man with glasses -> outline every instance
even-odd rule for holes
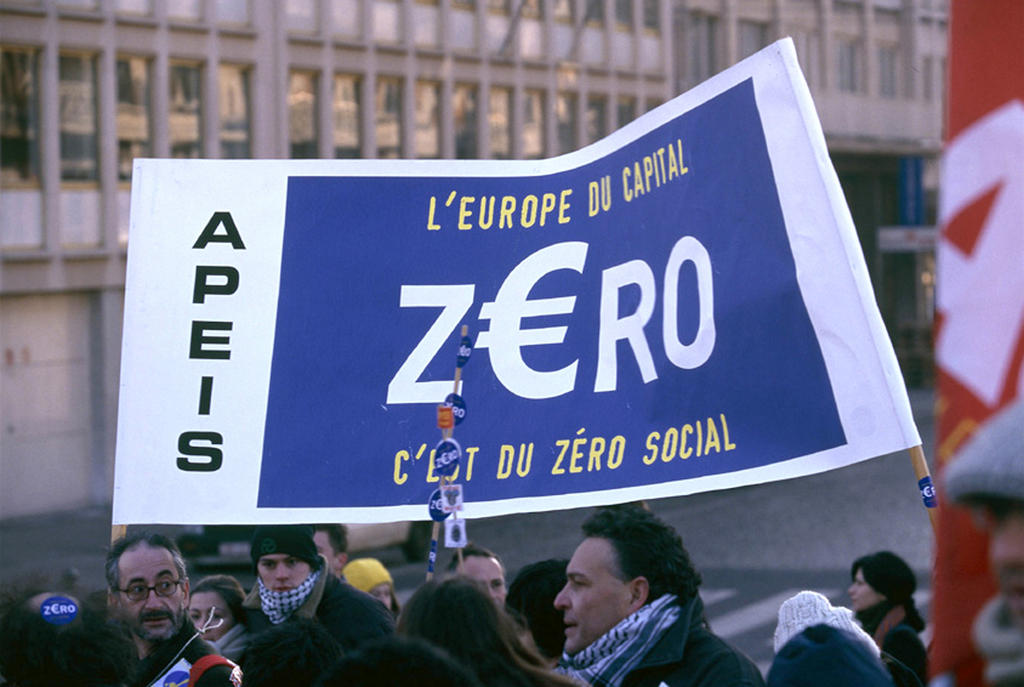
[[[976,647],[986,661],[986,681],[996,687],[1024,684],[1024,400],[1017,400],[986,422],[966,444],[945,470],[946,494],[953,500],[972,508],[979,527],[989,535],[989,557],[1000,593],[984,606],[974,621],[972,635]]]
[[[201,633],[192,623],[188,614],[189,586],[184,559],[174,542],[162,535],[142,531],[133,533],[114,542],[106,558],[106,575],[111,616],[127,626],[140,658],[129,685],[144,687],[149,685],[184,684],[189,683],[190,673],[201,675],[195,683],[198,687],[224,687],[241,685],[241,672],[233,663],[215,654],[214,649],[200,638]]]

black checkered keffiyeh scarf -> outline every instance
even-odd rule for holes
[[[667,594],[642,607],[624,619],[590,645],[574,655],[563,654],[558,667],[558,671],[593,687],[618,687],[624,679],[641,661],[670,627],[680,618],[682,610],[675,595]]]
[[[313,572],[298,586],[291,590],[279,592],[268,589],[260,578],[257,578],[262,611],[266,614],[271,623],[276,625],[284,621],[296,610],[302,605],[309,596],[322,571],[318,570]]]

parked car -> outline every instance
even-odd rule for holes
[[[196,567],[246,567],[250,565],[250,542],[254,525],[190,525],[178,536],[177,543],[184,556]],[[431,522],[398,522],[371,524],[347,524],[349,557],[356,553],[399,546],[409,562],[424,560],[427,556],[432,530]]]

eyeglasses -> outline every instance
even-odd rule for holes
[[[130,601],[137,602],[147,599],[151,590],[159,597],[171,597],[176,591],[177,587],[183,580],[164,580],[158,581],[154,586],[149,586],[139,583],[131,584],[127,588],[118,590],[126,595]]]

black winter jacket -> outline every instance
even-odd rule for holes
[[[293,615],[317,620],[325,627],[347,653],[368,640],[394,634],[394,620],[392,614],[380,601],[333,576],[322,565],[320,577],[306,601],[295,611]],[[272,626],[270,620],[262,610],[257,583],[243,603],[246,614],[246,622],[252,634],[257,633]]]
[[[214,648],[196,635],[196,631],[191,621],[186,616],[182,627],[174,637],[157,645],[156,650],[138,663],[128,687],[148,687],[152,684],[163,686],[168,679],[174,684],[187,684],[189,677],[189,668],[203,656],[216,654]],[[208,669],[199,680],[196,687],[233,687],[231,668],[226,666],[215,666]]]
[[[760,673],[751,660],[711,632],[705,623],[703,602],[697,597],[682,606],[682,613],[679,619],[647,654],[640,663],[623,681],[623,687],[763,687],[764,682]]]

